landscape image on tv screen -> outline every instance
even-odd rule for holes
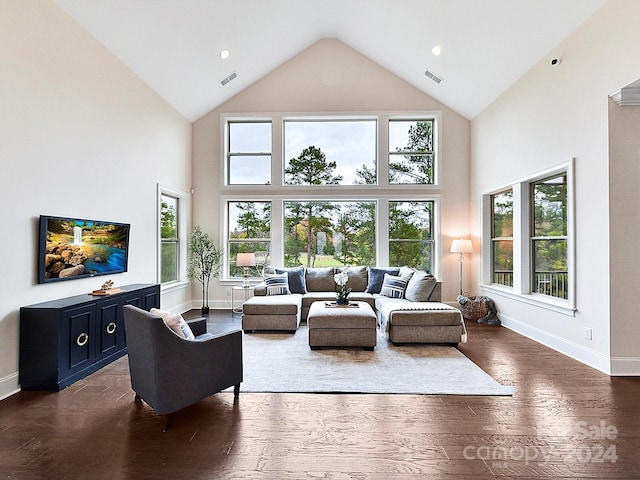
[[[130,225],[117,223],[68,218],[41,216],[40,221],[40,244],[39,277],[40,284],[44,282],[118,273],[127,271],[127,254]]]

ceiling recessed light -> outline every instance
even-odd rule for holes
[[[432,48],[432,53],[437,56],[441,54],[441,47],[438,45],[437,45]]]
[[[224,49],[220,51],[220,57],[223,59],[227,59],[229,57],[230,53],[228,49]]]

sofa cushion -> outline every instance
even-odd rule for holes
[[[398,275],[399,271],[399,268],[393,267],[387,268],[369,267],[369,275],[368,284],[366,288],[366,293],[380,293],[384,279],[385,272],[393,275]]]
[[[360,266],[356,267],[343,267],[337,270],[340,272],[347,272],[348,280],[346,286],[347,288],[351,288],[353,292],[365,292],[367,287],[368,281],[368,275],[366,266]]]
[[[436,278],[432,275],[422,270],[416,270],[413,274],[407,285],[405,292],[405,298],[413,302],[425,302],[429,301],[430,296],[434,289],[437,282]]]
[[[243,305],[243,315],[247,316],[296,316],[301,308],[302,302],[302,294],[292,294],[290,295],[264,296],[255,296],[247,300]]]
[[[333,267],[324,267],[322,268],[307,268],[305,273],[306,287],[308,292],[335,292],[337,287],[334,280],[334,275],[335,271]]]
[[[396,276],[387,274],[385,273],[382,287],[380,291],[381,295],[394,298],[404,298],[406,287],[409,280],[407,277]]]
[[[177,335],[188,340],[193,340],[195,337],[191,329],[182,316],[168,311],[152,308],[150,311],[151,314],[160,317],[167,326]]]
[[[299,266],[300,267],[286,268],[275,268],[275,273],[280,274],[287,273],[288,277],[288,281],[289,289],[292,293],[298,293],[303,294],[307,293],[305,279],[305,267]]]
[[[287,295],[291,293],[289,289],[288,282],[288,275],[286,272],[281,274],[266,274],[265,276],[266,290],[267,296],[278,295]]]

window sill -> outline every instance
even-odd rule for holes
[[[549,310],[565,315],[575,317],[577,309],[574,307],[570,306],[568,301],[554,299],[546,296],[534,294],[522,294],[516,293],[512,288],[493,285],[481,284],[480,287],[483,291],[508,298],[513,300]]]
[[[173,282],[161,285],[161,292],[164,293],[169,293],[180,290],[185,289],[189,287],[189,282],[185,281],[176,281],[178,282]]]

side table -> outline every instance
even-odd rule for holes
[[[243,303],[253,296],[253,287],[233,286],[231,296],[231,302],[232,310],[234,314],[242,314],[243,311],[242,307]],[[236,307],[236,295],[240,296],[240,305]]]

